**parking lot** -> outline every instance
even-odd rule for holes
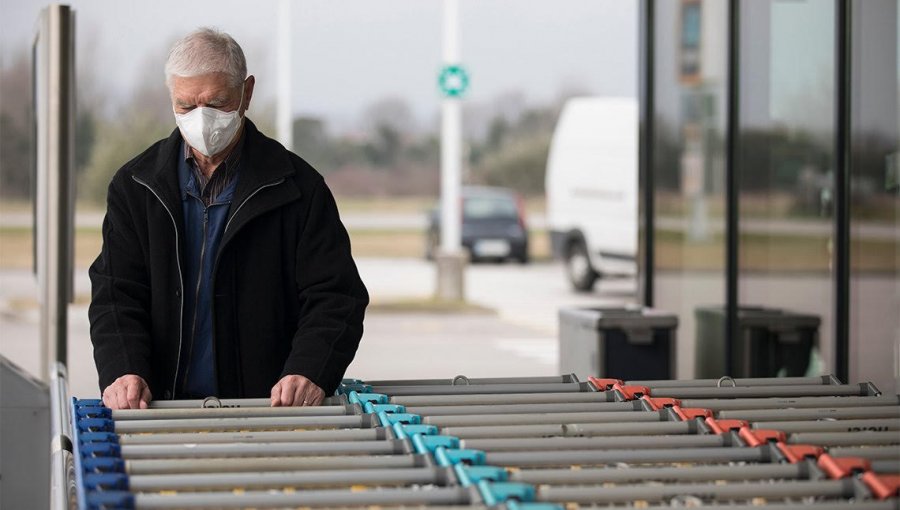
[[[548,375],[557,374],[557,311],[562,306],[612,306],[632,301],[634,285],[623,281],[600,282],[592,295],[571,293],[558,263],[512,264],[477,264],[469,267],[466,279],[467,300],[474,306],[455,310],[434,310],[428,306],[435,279],[432,263],[417,259],[362,258],[358,260],[359,269],[372,297],[373,307],[366,320],[364,337],[356,359],[347,371],[348,376],[371,379],[383,378],[450,377],[461,373],[472,376],[531,374]],[[37,288],[31,272],[5,269],[0,275],[0,352],[33,374],[39,372]],[[84,397],[97,394],[96,376],[91,351],[86,299],[90,285],[84,270],[75,278],[78,302],[70,307],[69,326],[69,359],[70,387],[73,394]]]

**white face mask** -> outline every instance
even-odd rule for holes
[[[243,84],[239,108],[230,112],[226,112],[210,107],[197,107],[184,114],[174,113],[177,125],[188,144],[202,154],[208,157],[218,154],[232,142],[241,125],[239,113],[243,103]]]

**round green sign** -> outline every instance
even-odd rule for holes
[[[460,98],[466,91],[469,84],[469,77],[467,72],[462,66],[456,65],[447,65],[441,70],[438,81],[439,86],[443,95],[449,98]]]

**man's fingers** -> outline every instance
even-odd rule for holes
[[[308,405],[308,398],[305,394],[305,390],[303,385],[297,385],[294,395],[293,404],[291,405],[298,406],[303,406]]]
[[[149,407],[149,403],[152,399],[152,395],[148,387],[144,386],[141,394],[140,409],[146,409]]]
[[[281,397],[280,399],[281,391],[281,382],[277,382],[273,387],[270,394],[271,404],[274,407],[281,405]]]
[[[114,409],[116,405],[113,396],[114,391],[109,385],[104,391],[102,397],[103,404],[110,409]]]
[[[126,399],[128,404],[128,408],[132,409],[136,409],[140,408],[140,397],[142,393],[142,384],[138,381],[131,380],[125,387]]]
[[[152,397],[150,390],[144,379],[137,375],[129,374],[120,377],[104,389],[101,396],[102,401],[105,406],[111,409],[131,409],[148,408]]]
[[[315,406],[321,404],[324,398],[324,392],[315,384],[305,377],[298,375],[286,375],[272,387],[271,398],[272,406]]]
[[[281,392],[281,404],[284,406],[292,406],[294,402],[295,389],[294,385],[287,381],[282,383]]]
[[[115,393],[117,404],[117,409],[128,409],[129,406],[126,393],[124,389],[119,383],[116,387]]]

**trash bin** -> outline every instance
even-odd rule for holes
[[[572,372],[581,377],[593,376],[626,380],[633,379],[671,379],[675,374],[677,316],[663,311],[641,307],[621,308],[563,308],[559,312],[560,373]]]
[[[807,374],[813,349],[817,349],[821,318],[815,315],[798,313],[776,308],[746,306],[738,308],[737,320],[738,335],[732,343],[731,356],[731,374],[727,373],[725,349],[726,330],[726,312],[724,307],[702,307],[694,310],[697,323],[696,350],[696,377],[701,378],[714,378],[725,376],[745,378],[752,377],[799,377]]]

